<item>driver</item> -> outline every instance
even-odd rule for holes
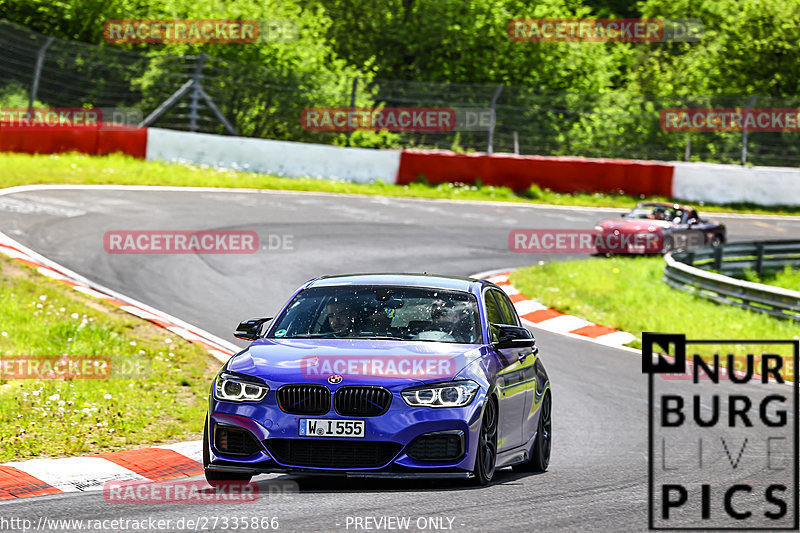
[[[335,337],[346,337],[352,335],[354,331],[354,325],[356,317],[356,313],[349,307],[344,302],[333,301],[327,304],[328,321]]]

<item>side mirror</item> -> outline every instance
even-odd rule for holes
[[[535,340],[532,334],[526,328],[522,327],[506,325],[496,325],[498,342],[493,343],[493,348],[497,349],[535,347]]]
[[[235,337],[240,339],[252,341],[262,338],[261,331],[264,324],[274,318],[272,317],[253,319],[241,322],[238,326],[234,334]]]

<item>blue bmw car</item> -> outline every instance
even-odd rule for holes
[[[240,323],[235,337],[252,341],[249,347],[229,359],[212,383],[203,446],[205,475],[210,484],[249,481],[254,474],[276,472],[341,475],[351,477],[421,477],[458,478],[484,485],[491,481],[497,468],[511,466],[520,471],[545,471],[549,465],[552,437],[551,385],[531,333],[523,326],[508,296],[497,286],[485,280],[416,274],[360,274],[317,278],[299,288],[275,318],[259,318]]]

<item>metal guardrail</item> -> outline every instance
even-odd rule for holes
[[[800,267],[800,240],[774,241],[746,242],[726,244],[716,247],[703,247],[665,255],[664,281],[671,286],[723,304],[732,305],[769,314],[776,317],[800,322],[800,292],[792,290],[736,279],[728,275],[739,275],[750,269],[759,275],[780,270],[787,266]]]

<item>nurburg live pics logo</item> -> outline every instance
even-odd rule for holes
[[[642,370],[648,377],[648,525],[650,530],[797,530],[800,524],[798,512],[798,344],[799,340],[687,340],[683,334],[644,333],[642,340]]]

